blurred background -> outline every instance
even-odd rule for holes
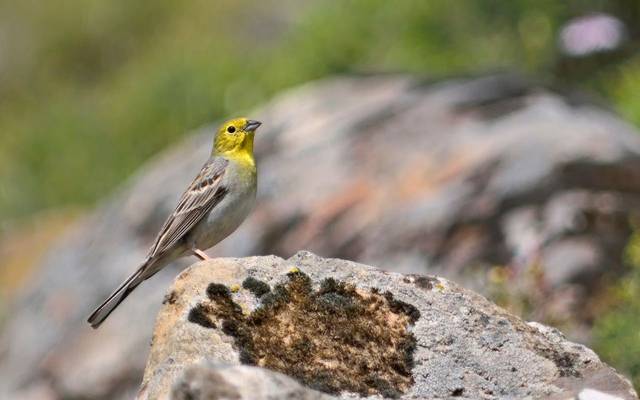
[[[258,137],[258,154],[264,167],[260,191],[263,210],[214,254],[237,256],[274,253],[286,257],[305,247],[324,256],[346,257],[400,272],[440,273],[475,289],[523,317],[551,324],[594,349],[602,358],[640,384],[640,157],[637,130],[640,126],[640,6],[637,0],[525,1],[290,1],[121,1],[76,0],[39,2],[0,2],[0,302],[1,364],[16,366],[19,390],[35,398],[114,398],[127,391],[104,384],[104,366],[92,365],[93,379],[56,375],[58,370],[87,361],[65,359],[70,343],[91,347],[91,339],[78,340],[84,315],[134,267],[160,224],[209,151],[211,130],[195,131],[226,117],[251,113],[264,120],[264,137]],[[134,387],[140,380],[141,364],[132,361],[118,385]],[[175,274],[175,269],[157,280],[159,297]],[[154,312],[148,325],[137,327],[140,342],[149,339]],[[112,345],[125,350],[124,339],[114,333]],[[350,214],[344,211],[366,202],[368,208]],[[535,167],[523,161],[531,148]],[[331,185],[334,197],[318,195]],[[92,388],[77,387],[79,381],[91,382]],[[323,149],[309,160],[309,149]],[[495,179],[513,184],[492,186]],[[383,188],[370,189],[377,180]]]

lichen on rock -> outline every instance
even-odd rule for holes
[[[324,392],[337,393],[344,390],[365,395],[380,394],[386,397],[397,397],[408,389],[413,382],[411,371],[416,340],[409,328],[419,317],[419,311],[412,305],[395,299],[391,292],[380,293],[378,289],[358,290],[354,285],[328,278],[321,281],[318,289],[314,290],[312,280],[303,271],[287,273],[287,281],[267,290],[268,284],[253,278],[245,280],[245,285],[255,294],[262,293],[261,304],[246,317],[241,307],[234,302],[228,289],[224,285],[210,283],[206,291],[208,298],[194,306],[188,314],[199,315],[192,322],[214,329],[217,320],[224,333],[233,337],[241,362],[271,369],[291,376],[310,387]]]
[[[172,389],[176,399],[197,397],[199,388],[217,389],[207,384],[208,376],[239,399],[269,398],[269,393],[279,389],[284,397],[295,391],[297,398],[329,398],[352,399],[360,397],[416,399],[461,397],[474,399],[535,398],[573,398],[587,388],[623,399],[638,399],[629,382],[604,363],[588,348],[568,341],[555,329],[523,321],[475,293],[442,278],[391,273],[343,260],[321,258],[305,251],[287,260],[272,256],[237,259],[218,259],[196,264],[179,274],[157,319],[154,337],[139,399],[170,399]],[[256,392],[247,391],[242,381],[251,381]]]

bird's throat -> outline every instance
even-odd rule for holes
[[[246,135],[244,139],[240,145],[232,149],[218,154],[227,158],[235,161],[243,167],[250,169],[255,171],[255,161],[253,151],[254,134],[252,133]]]

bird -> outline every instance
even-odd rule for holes
[[[93,328],[98,328],[123,300],[141,283],[152,276],[175,259],[185,256],[194,255],[202,260],[210,259],[204,251],[214,246],[235,231],[250,213],[255,204],[257,184],[257,169],[253,151],[255,132],[262,125],[260,121],[243,118],[235,118],[224,122],[216,132],[210,157],[204,164],[195,178],[181,196],[176,207],[164,223],[141,265],[98,307],[92,313],[87,320]]]

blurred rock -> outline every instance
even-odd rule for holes
[[[608,279],[623,272],[622,251],[628,237],[634,210],[640,210],[640,135],[612,113],[573,96],[564,96],[511,75],[428,83],[401,76],[378,76],[334,79],[305,85],[287,92],[251,116],[265,122],[256,140],[259,168],[259,202],[253,215],[239,230],[213,250],[210,254],[236,256],[271,254],[287,257],[303,247],[322,255],[356,260],[397,272],[440,274],[499,299],[521,299],[535,311],[526,317],[566,325],[572,337],[588,340],[588,325],[594,316],[591,303]],[[0,337],[0,398],[17,398],[19,392],[48,386],[60,397],[118,398],[129,396],[142,374],[151,327],[163,294],[175,275],[190,260],[182,260],[139,287],[96,333],[84,321],[89,312],[137,266],[167,214],[206,158],[211,146],[211,129],[204,129],[146,165],[108,200],[53,247],[25,290],[11,306]]]
[[[230,400],[250,399],[255,400],[290,399],[301,400],[328,400],[332,397],[304,387],[292,379],[284,375],[265,369],[247,366],[220,366],[204,362],[188,367],[178,378],[171,389],[170,399],[175,400],[209,400],[213,399]],[[142,393],[140,398],[150,398]],[[152,398],[168,398],[166,396]]]
[[[294,390],[301,394],[290,398],[320,398],[316,391],[305,392],[295,382],[259,368],[219,367],[211,363],[257,365],[288,375],[313,388],[343,398],[380,395],[386,398],[422,399],[459,397],[472,399],[525,398],[571,398],[584,390],[597,391],[617,399],[637,399],[630,383],[600,361],[592,351],[583,346],[569,342],[556,330],[536,323],[526,323],[478,295],[442,278],[388,273],[348,261],[321,258],[302,251],[287,261],[273,256],[236,259],[219,259],[196,264],[180,274],[167,296],[158,317],[139,399],[170,399],[199,399],[217,398],[242,399],[267,398],[266,392],[279,399]]]
[[[18,226],[5,228],[0,235],[0,258],[2,262],[0,269],[0,307],[4,306],[29,280],[33,271],[42,263],[42,259],[52,245],[57,241],[68,226],[72,225],[77,218],[77,213],[70,210],[57,210],[59,211],[41,212],[24,221]]]

